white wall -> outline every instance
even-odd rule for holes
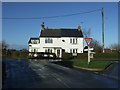
[[[76,44],[71,44],[70,42],[70,38],[71,38],[75,38],[76,37],[72,37],[68,38],[70,37],[55,38],[53,38],[53,43],[45,43],[45,38],[41,37],[40,38],[40,44],[30,44],[28,45],[32,45],[32,49],[35,49],[33,48],[38,49],[38,52],[45,52],[45,48],[43,47],[61,47],[61,48],[66,50],[64,51],[70,53],[70,49],[78,49],[78,53],[83,53],[83,38],[77,38],[78,39],[78,43]],[[61,41],[64,40],[65,40],[65,42]],[[31,51],[30,47],[29,50],[30,51]]]

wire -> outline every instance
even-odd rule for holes
[[[64,17],[77,15],[82,14],[90,13],[98,11],[101,11],[101,9],[97,9],[95,10],[90,11],[79,13],[69,14],[56,16],[49,16],[41,17],[37,17],[25,18],[9,18],[11,17],[0,18],[1,19],[40,19],[51,18],[55,18]]]

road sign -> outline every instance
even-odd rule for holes
[[[92,38],[84,38],[88,46],[88,51],[87,49],[88,53],[88,65],[90,62],[90,45],[92,42]]]
[[[85,40],[88,46],[90,46],[90,45],[92,42],[92,38],[85,38]]]
[[[95,50],[93,48],[89,48],[89,50]],[[88,49],[84,49],[84,51],[88,51]]]

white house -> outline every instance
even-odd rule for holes
[[[77,29],[65,28],[46,28],[44,27],[44,23],[40,25],[42,26],[41,30],[40,35],[39,37],[31,37],[28,42],[29,48],[29,55],[33,55],[34,53],[34,57],[36,57],[40,54],[42,53],[43,55],[43,52],[45,57],[46,53],[54,53],[56,56],[57,57],[61,58],[62,56],[62,54],[63,52],[68,53],[72,53],[73,55],[77,55],[77,53],[83,53],[83,36],[80,25],[79,24]]]

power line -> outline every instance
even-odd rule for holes
[[[65,17],[77,15],[90,13],[98,11],[101,11],[101,9],[98,9],[94,10],[85,12],[77,13],[62,15],[54,16],[50,16],[38,17],[25,18],[12,18],[8,17],[0,18],[1,19],[43,19],[47,18],[45,19],[50,18],[54,18]]]

